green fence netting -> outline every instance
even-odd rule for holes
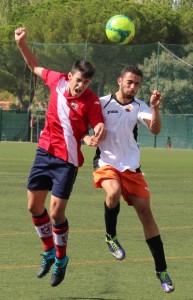
[[[161,148],[168,147],[168,137],[171,143],[171,147],[175,148],[188,149],[193,149],[193,115],[187,115],[179,114],[177,115],[162,115],[162,129],[160,134],[156,136],[152,135],[144,126],[140,126],[139,131],[138,144],[139,142],[140,147],[156,147]]]
[[[12,110],[6,111],[0,110],[0,141],[29,141],[30,133],[30,128],[29,123],[30,117],[30,113],[25,111],[17,110]]]
[[[100,96],[109,93],[115,92],[117,88],[117,78],[121,69],[126,65],[131,64],[137,65],[142,69],[144,76],[142,85],[137,96],[148,103],[152,90],[157,89],[161,91],[164,100],[161,108],[162,118],[162,131],[159,136],[155,137],[150,134],[146,129],[141,126],[139,133],[139,145],[146,147],[165,147],[169,136],[173,147],[178,148],[192,148],[193,138],[192,120],[193,108],[193,44],[185,45],[177,45],[157,43],[142,45],[135,45],[129,44],[125,46],[111,45],[101,45],[91,44],[86,42],[81,44],[52,44],[36,43],[32,42],[29,45],[40,61],[42,66],[55,70],[64,72],[68,72],[76,59],[86,59],[93,63],[96,67],[96,73],[91,88]],[[1,122],[1,140],[31,140],[36,142],[42,129],[44,119],[44,115],[49,99],[49,91],[43,84],[41,78],[35,78],[26,66],[19,51],[14,43],[0,43],[0,91],[5,90],[12,92],[20,103],[23,109],[31,113],[35,121],[31,132],[29,117],[28,120],[28,126],[21,125],[21,129],[15,132],[16,123],[11,125],[5,139],[5,129],[9,122],[13,122],[8,118]],[[20,113],[12,113],[12,120]],[[21,132],[23,135],[26,129],[25,138],[21,136]],[[41,111],[41,116],[36,112]]]
[[[142,125],[139,126],[138,143],[140,147],[153,147],[164,148],[168,146],[168,138],[170,139],[172,148],[176,148],[193,149],[193,115],[185,115],[181,114],[171,115],[162,115],[162,129],[160,134],[156,136],[152,135],[147,129],[147,128]],[[27,111],[12,110],[6,111],[0,110],[0,141],[26,141],[37,142],[43,128],[45,119],[45,112],[37,113],[31,117],[31,113]]]
[[[193,44],[189,45],[174,45],[157,43],[144,45],[110,46],[105,45],[81,44],[42,44],[34,43],[30,46],[45,67],[56,70],[68,72],[76,59],[86,59],[91,61],[96,67],[96,74],[93,81],[92,88],[99,96],[116,91],[117,87],[117,77],[124,66],[131,64],[137,65],[142,69],[144,77],[142,86],[139,91],[138,96],[148,102],[151,94],[154,89],[160,90],[164,98],[162,109],[162,113],[167,114],[193,114]],[[44,97],[44,102],[47,101],[47,90],[43,93],[42,81],[38,79],[36,86],[31,79],[31,86],[36,92],[37,97],[36,101],[40,100],[40,95]]]

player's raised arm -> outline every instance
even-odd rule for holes
[[[42,73],[43,67],[41,67],[39,62],[35,55],[33,53],[28,46],[25,41],[25,38],[27,34],[27,30],[23,27],[22,27],[15,29],[15,40],[20,51],[26,63],[33,73],[41,77],[42,75]]]
[[[150,120],[144,120],[148,126],[149,130],[154,134],[159,134],[161,130],[161,119],[159,109],[162,101],[162,97],[159,91],[155,90],[154,90],[151,96],[150,100],[150,104],[152,112],[152,119]]]

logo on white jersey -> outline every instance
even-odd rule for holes
[[[112,111],[108,111],[107,114],[114,113],[118,113],[118,111],[116,110],[110,110]]]
[[[130,111],[134,108],[133,107],[132,105],[128,105],[125,109],[128,111]]]
[[[77,110],[78,110],[79,106],[77,103],[73,102],[71,104],[72,109]]]

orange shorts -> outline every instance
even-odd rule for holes
[[[97,169],[93,172],[94,180],[94,186],[98,188],[102,188],[101,183],[103,180],[108,179],[115,179],[119,181],[121,185],[122,191],[122,195],[124,199],[128,204],[128,205],[132,205],[131,201],[129,199],[129,195],[133,195],[138,198],[150,198],[150,193],[146,182],[141,172],[137,173],[133,172],[129,170],[125,170],[124,172],[121,172],[109,165],[107,165]]]

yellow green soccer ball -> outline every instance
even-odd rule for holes
[[[106,25],[106,34],[108,38],[111,42],[117,43],[121,45],[123,45],[127,44],[133,40],[135,33],[135,26],[131,19],[127,16],[123,15],[116,15],[109,19]]]

